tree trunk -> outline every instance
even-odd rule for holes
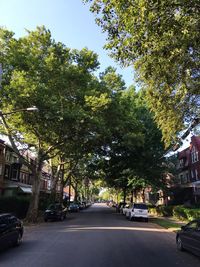
[[[125,204],[126,200],[126,188],[123,188],[123,201]]]
[[[74,197],[74,201],[77,202],[78,198],[78,185],[76,182],[74,188],[75,196]]]
[[[51,198],[54,203],[56,200],[57,190],[57,186],[58,182],[61,169],[61,165],[60,163],[57,167],[57,170],[55,175],[52,180],[51,189]]]
[[[63,203],[63,197],[64,183],[64,173],[65,169],[64,168],[64,164],[60,165],[62,166],[61,171],[61,176],[60,191],[60,195],[59,199],[60,203]]]
[[[142,198],[144,204],[145,202],[145,189],[142,189]]]
[[[32,223],[36,223],[38,219],[38,208],[39,202],[40,188],[41,178],[40,180],[41,173],[41,169],[39,169],[39,170],[32,173],[33,177],[32,176],[33,180],[32,189],[32,194],[28,211],[26,217],[26,221]]]

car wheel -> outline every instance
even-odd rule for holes
[[[13,245],[15,246],[19,246],[22,242],[22,233],[18,232],[18,235],[16,240]]]
[[[181,236],[178,236],[176,241],[177,249],[180,251],[184,251],[184,250],[181,238],[179,237]]]
[[[148,218],[145,218],[145,222],[148,222]]]
[[[44,218],[44,221],[47,222],[49,220],[46,218]]]

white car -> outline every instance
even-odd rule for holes
[[[129,210],[129,208],[130,204],[129,204],[125,205],[125,206],[122,210],[123,215],[125,215],[126,217],[126,215]]]
[[[131,220],[135,220],[133,219],[138,218],[144,219],[147,223],[148,221],[148,208],[146,204],[144,203],[133,203],[131,209],[129,209],[128,214],[129,215],[125,215]]]

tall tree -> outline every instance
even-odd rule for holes
[[[199,56],[200,54],[200,22],[199,18],[200,14],[200,5],[199,1],[193,0],[189,1],[185,0],[163,0],[159,1],[151,0],[84,0],[92,3],[91,9],[97,16],[97,22],[108,35],[107,42],[105,47],[111,51],[111,56],[118,60],[125,66],[130,65],[134,66],[138,79],[145,90],[150,107],[153,112],[158,125],[162,131],[163,136],[166,146],[172,142],[178,132],[189,122],[200,115],[200,100],[199,96],[200,74],[199,70],[200,64]]]
[[[52,39],[50,31],[43,27],[39,27],[34,31],[28,31],[28,35],[19,39],[15,39],[13,33],[3,29],[0,30],[0,61],[2,64],[3,70],[0,107],[3,113],[19,110],[32,106],[37,106],[40,111],[36,114],[29,114],[22,112],[17,112],[5,118],[4,125],[12,143],[16,153],[20,154],[16,145],[16,141],[22,142],[34,147],[37,154],[37,160],[34,166],[26,162],[33,174],[33,192],[28,214],[29,221],[37,221],[37,215],[40,185],[40,179],[42,167],[44,160],[55,156],[62,150],[64,145],[73,148],[78,145],[78,141],[82,142],[80,146],[84,147],[84,139],[87,139],[90,132],[90,125],[94,124],[94,120],[90,115],[90,99],[94,97],[98,105],[97,110],[106,104],[106,97],[102,96],[98,91],[98,80],[94,77],[92,73],[98,66],[97,55],[87,49],[79,51],[66,48],[62,43],[57,43]],[[20,156],[22,161],[25,162],[24,158]],[[82,132],[81,140],[77,139],[81,136]]]

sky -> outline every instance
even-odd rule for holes
[[[89,10],[89,5],[84,5],[81,0],[0,0],[0,26],[3,26],[14,32],[16,38],[26,35],[25,29],[31,30],[35,30],[37,26],[44,26],[51,31],[52,38],[63,43],[68,47],[74,49],[81,49],[86,47],[99,55],[100,68],[99,72],[103,71],[109,66],[117,67],[117,72],[122,75],[127,87],[134,84],[134,76],[132,67],[122,69],[119,64],[109,57],[108,52],[103,47],[106,42],[106,34],[101,32],[101,28],[96,25],[95,20],[95,16]]]

